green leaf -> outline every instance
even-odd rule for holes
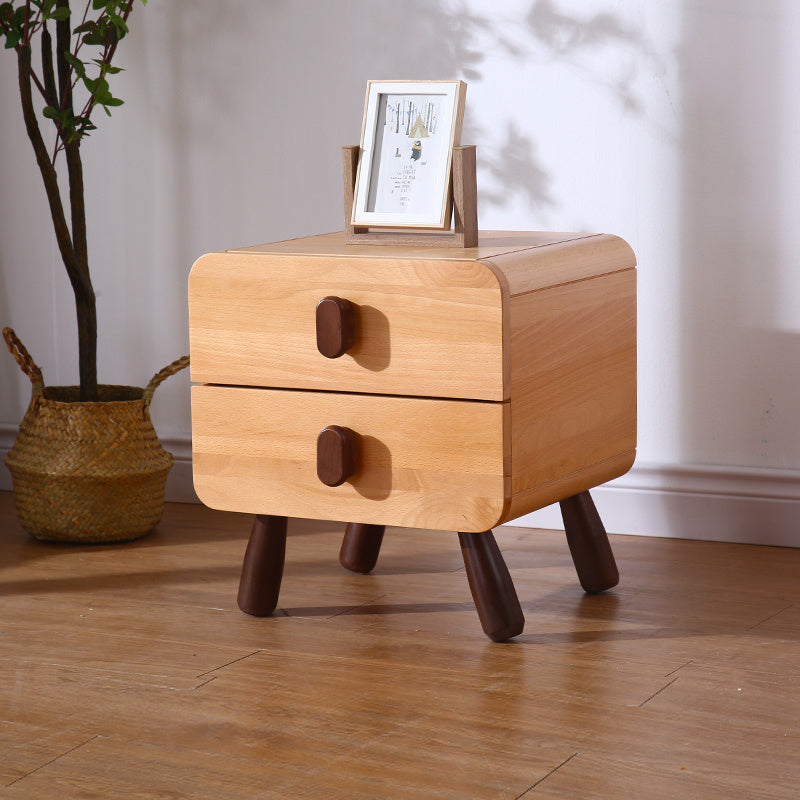
[[[12,15],[14,10],[13,5],[9,2],[0,3],[0,21],[10,21]]]
[[[106,36],[104,32],[95,27],[95,29],[83,37],[83,42],[88,45],[103,46],[106,41]]]
[[[114,96],[109,85],[110,76],[120,73],[123,69],[100,57],[107,47],[112,47],[130,32],[126,18],[136,0],[83,0],[80,4],[84,13],[71,14],[70,7],[79,5],[68,0],[0,0],[0,38],[7,49],[31,47],[31,41],[47,22],[65,23],[71,19],[77,27],[70,26],[74,40],[69,51],[62,54],[69,69],[71,81],[77,81],[91,97],[85,116],[75,116],[72,110],[60,108],[57,103],[45,106],[42,111],[43,117],[52,121],[57,128],[61,142],[77,142],[97,128],[90,118],[98,105],[109,115],[111,110],[124,104],[123,100]],[[85,59],[73,48],[82,44],[93,47],[96,58],[89,58],[87,49]],[[143,6],[147,6],[148,0],[141,0]],[[62,147],[59,143],[56,152]]]
[[[60,109],[53,106],[47,106],[42,111],[43,117],[53,120],[59,130],[62,134],[71,132],[75,126],[73,114],[67,109]]]
[[[89,132],[96,129],[96,127],[89,117],[78,116],[74,117],[75,133],[77,137],[87,136]]]
[[[80,79],[84,80],[86,76],[85,67],[83,62],[75,57],[70,53],[64,53],[64,57],[67,62],[73,69]]]
[[[18,45],[22,38],[22,32],[18,30],[11,30],[6,35],[6,40],[5,49],[13,49]]]
[[[25,6],[21,5],[14,10],[13,19],[13,23],[20,28],[24,26],[29,18],[29,13]]]
[[[46,15],[47,18],[59,21],[65,20],[69,18],[71,14],[70,7],[62,6],[55,9],[50,13]]]
[[[109,19],[115,30],[117,34],[120,39],[124,37],[129,31],[128,27],[122,17],[114,15],[109,17]]]
[[[101,59],[93,59],[93,63],[100,67],[102,74],[117,74],[122,71],[124,71],[123,68],[111,66],[111,64]]]
[[[86,87],[92,95],[96,95],[99,92],[103,90],[102,84],[105,84],[105,88],[107,89],[107,83],[100,78],[93,78],[84,77],[83,81]]]

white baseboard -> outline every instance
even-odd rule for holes
[[[630,472],[621,478],[592,490],[592,495],[608,532],[648,536],[734,542],[778,546],[800,547],[800,471],[725,467],[636,464]],[[175,464],[168,477],[166,499],[173,502],[199,502],[193,488],[191,462],[191,442],[187,439],[162,439],[165,448],[175,456]],[[558,505],[553,505],[520,518],[509,524],[515,526],[563,529]],[[0,490],[11,490],[11,477],[2,460],[13,443],[17,428],[7,425],[0,427]]]
[[[608,532],[648,536],[734,542],[778,546],[800,547],[800,471],[708,466],[689,466],[636,464],[627,475],[592,490],[592,496]],[[563,529],[558,505],[553,505],[508,523],[517,526]]]

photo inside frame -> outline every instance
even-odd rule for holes
[[[447,178],[451,139],[451,130],[448,118],[448,99],[445,94],[422,93],[418,94],[379,94],[374,144],[371,160],[370,179],[365,207],[365,211],[383,214],[410,214],[436,218],[440,213]]]

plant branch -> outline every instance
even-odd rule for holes
[[[70,0],[25,0],[17,4],[0,1],[0,37],[5,39],[6,48],[17,51],[20,96],[24,122],[44,184],[58,248],[74,293],[78,324],[81,400],[97,399],[96,349],[97,339],[96,300],[89,273],[83,167],[80,149],[83,139],[96,127],[89,118],[98,104],[108,113],[123,102],[111,94],[108,78],[121,70],[111,65],[119,42],[128,32],[127,21],[137,0],[74,0],[74,5],[84,5],[81,23],[75,27]],[[41,130],[34,104],[34,88],[47,102],[42,114],[54,123],[56,135],[51,158]],[[69,221],[56,167],[56,157],[62,149],[65,153],[68,186]],[[90,95],[81,113],[75,114],[75,88],[81,82]],[[32,66],[32,41],[40,33],[41,74],[37,75]],[[87,56],[84,49],[100,50],[98,59]],[[55,32],[51,36],[51,23],[55,23]]]
[[[61,110],[65,110],[67,104],[71,104],[71,92],[72,88],[69,65],[64,57],[64,53],[70,51],[71,37],[70,23],[68,18],[67,20],[57,20],[56,25],[57,49],[57,58],[56,62],[58,71],[60,104],[58,104]],[[56,8],[69,8],[69,0],[57,0]]]
[[[44,90],[43,95],[49,107],[58,108],[60,104],[55,78],[55,70],[53,60],[52,38],[45,22],[42,27],[41,42],[41,50]],[[54,144],[51,163],[55,164],[55,162],[63,135],[63,121],[54,119],[58,134]]]
[[[80,276],[76,268],[73,247],[59,192],[57,174],[48,156],[46,147],[38,124],[33,102],[31,88],[31,47],[17,46],[19,86],[24,121],[27,133],[32,145],[36,159],[43,181],[54,225],[57,243],[71,281],[80,280]]]
[[[115,28],[110,28],[109,32],[100,61],[107,65],[111,64],[121,37],[116,32]],[[81,117],[89,118],[96,105],[95,96],[91,96],[81,112]],[[135,0],[128,0],[121,15],[124,24],[126,24],[129,17],[132,11]],[[80,48],[80,43],[75,53],[77,57],[77,53]],[[115,31],[112,36],[110,31]]]
[[[59,99],[56,105],[62,114],[66,112],[67,117],[71,118],[73,114],[71,68],[64,54],[70,50],[71,39],[70,18],[56,21],[56,68],[58,76],[59,94]],[[63,121],[59,125],[59,136],[56,141],[53,156],[54,162],[59,151],[63,149],[70,135],[70,131],[63,128]],[[56,8],[69,8],[69,0],[57,0]],[[62,116],[61,121],[66,117]]]
[[[72,56],[77,59],[79,56],[80,51],[84,44],[84,36],[77,36]],[[90,8],[92,4],[92,0],[87,0],[83,16],[81,22],[81,26],[87,21]],[[76,73],[72,83],[72,89],[79,82],[80,78]],[[66,3],[68,6],[68,0],[58,0],[59,3]],[[70,39],[66,44],[69,46]]]
[[[89,274],[86,249],[85,217],[83,203],[83,188],[80,158],[77,148],[70,158],[70,196],[74,235],[70,235],[59,190],[57,173],[49,157],[38,123],[34,107],[31,86],[31,47],[17,46],[19,85],[23,116],[27,133],[33,148],[46,191],[58,247],[75,295],[78,320],[81,399],[88,400],[97,398],[96,353],[96,320],[95,297]],[[77,248],[73,240],[76,232],[79,240]]]
[[[65,143],[65,152],[68,172],[73,246],[77,267],[81,273],[83,286],[91,287],[90,275],[88,264],[88,252],[84,197],[84,187],[82,163],[80,152],[80,139]]]
[[[35,71],[31,68],[30,75],[30,79],[44,99],[47,99],[47,93],[46,88],[42,81],[38,76]],[[23,45],[19,45],[18,48],[22,46]]]
[[[23,41],[26,46],[29,46],[30,42],[31,31],[30,20],[30,0],[26,0],[25,7],[25,24],[24,28]]]
[[[80,152],[80,137],[71,138],[68,131],[60,131],[61,148],[65,150],[66,156],[69,182],[73,248],[75,253],[77,266],[84,273],[84,281],[89,284],[88,255],[85,218],[83,173]],[[72,85],[70,79],[70,65],[65,56],[69,49],[71,33],[70,17],[56,21],[58,43],[56,60],[61,91],[61,99],[60,106],[62,111],[68,111],[70,118],[73,112],[72,93]],[[57,0],[56,8],[69,7],[69,0]]]
[[[53,107],[57,107],[60,104],[56,87],[53,59],[52,38],[45,22],[42,31],[42,54],[43,92],[46,102]]]

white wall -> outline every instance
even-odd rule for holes
[[[152,0],[132,17],[132,35],[121,46],[117,91],[127,102],[85,144],[92,266],[100,305],[100,378],[105,382],[144,383],[156,369],[187,350],[186,278],[193,259],[207,251],[341,228],[340,146],[358,142],[365,84],[369,78],[464,78],[469,84],[464,142],[478,144],[480,224],[485,228],[606,231],[623,236],[637,252],[640,271],[640,459],[630,475],[594,495],[611,531],[800,544],[800,426],[796,422],[800,384],[800,105],[796,100],[800,57],[800,5],[793,0],[473,0],[462,2],[363,0]],[[42,190],[17,109],[12,54],[0,53],[0,323],[13,325],[53,383],[76,382],[74,322],[69,290],[52,241]],[[153,409],[157,429],[179,457],[171,496],[185,495],[189,446],[188,376],[182,374],[160,387]],[[0,448],[9,446],[29,389],[10,357],[0,356]],[[558,524],[552,510],[525,519],[526,524]]]

